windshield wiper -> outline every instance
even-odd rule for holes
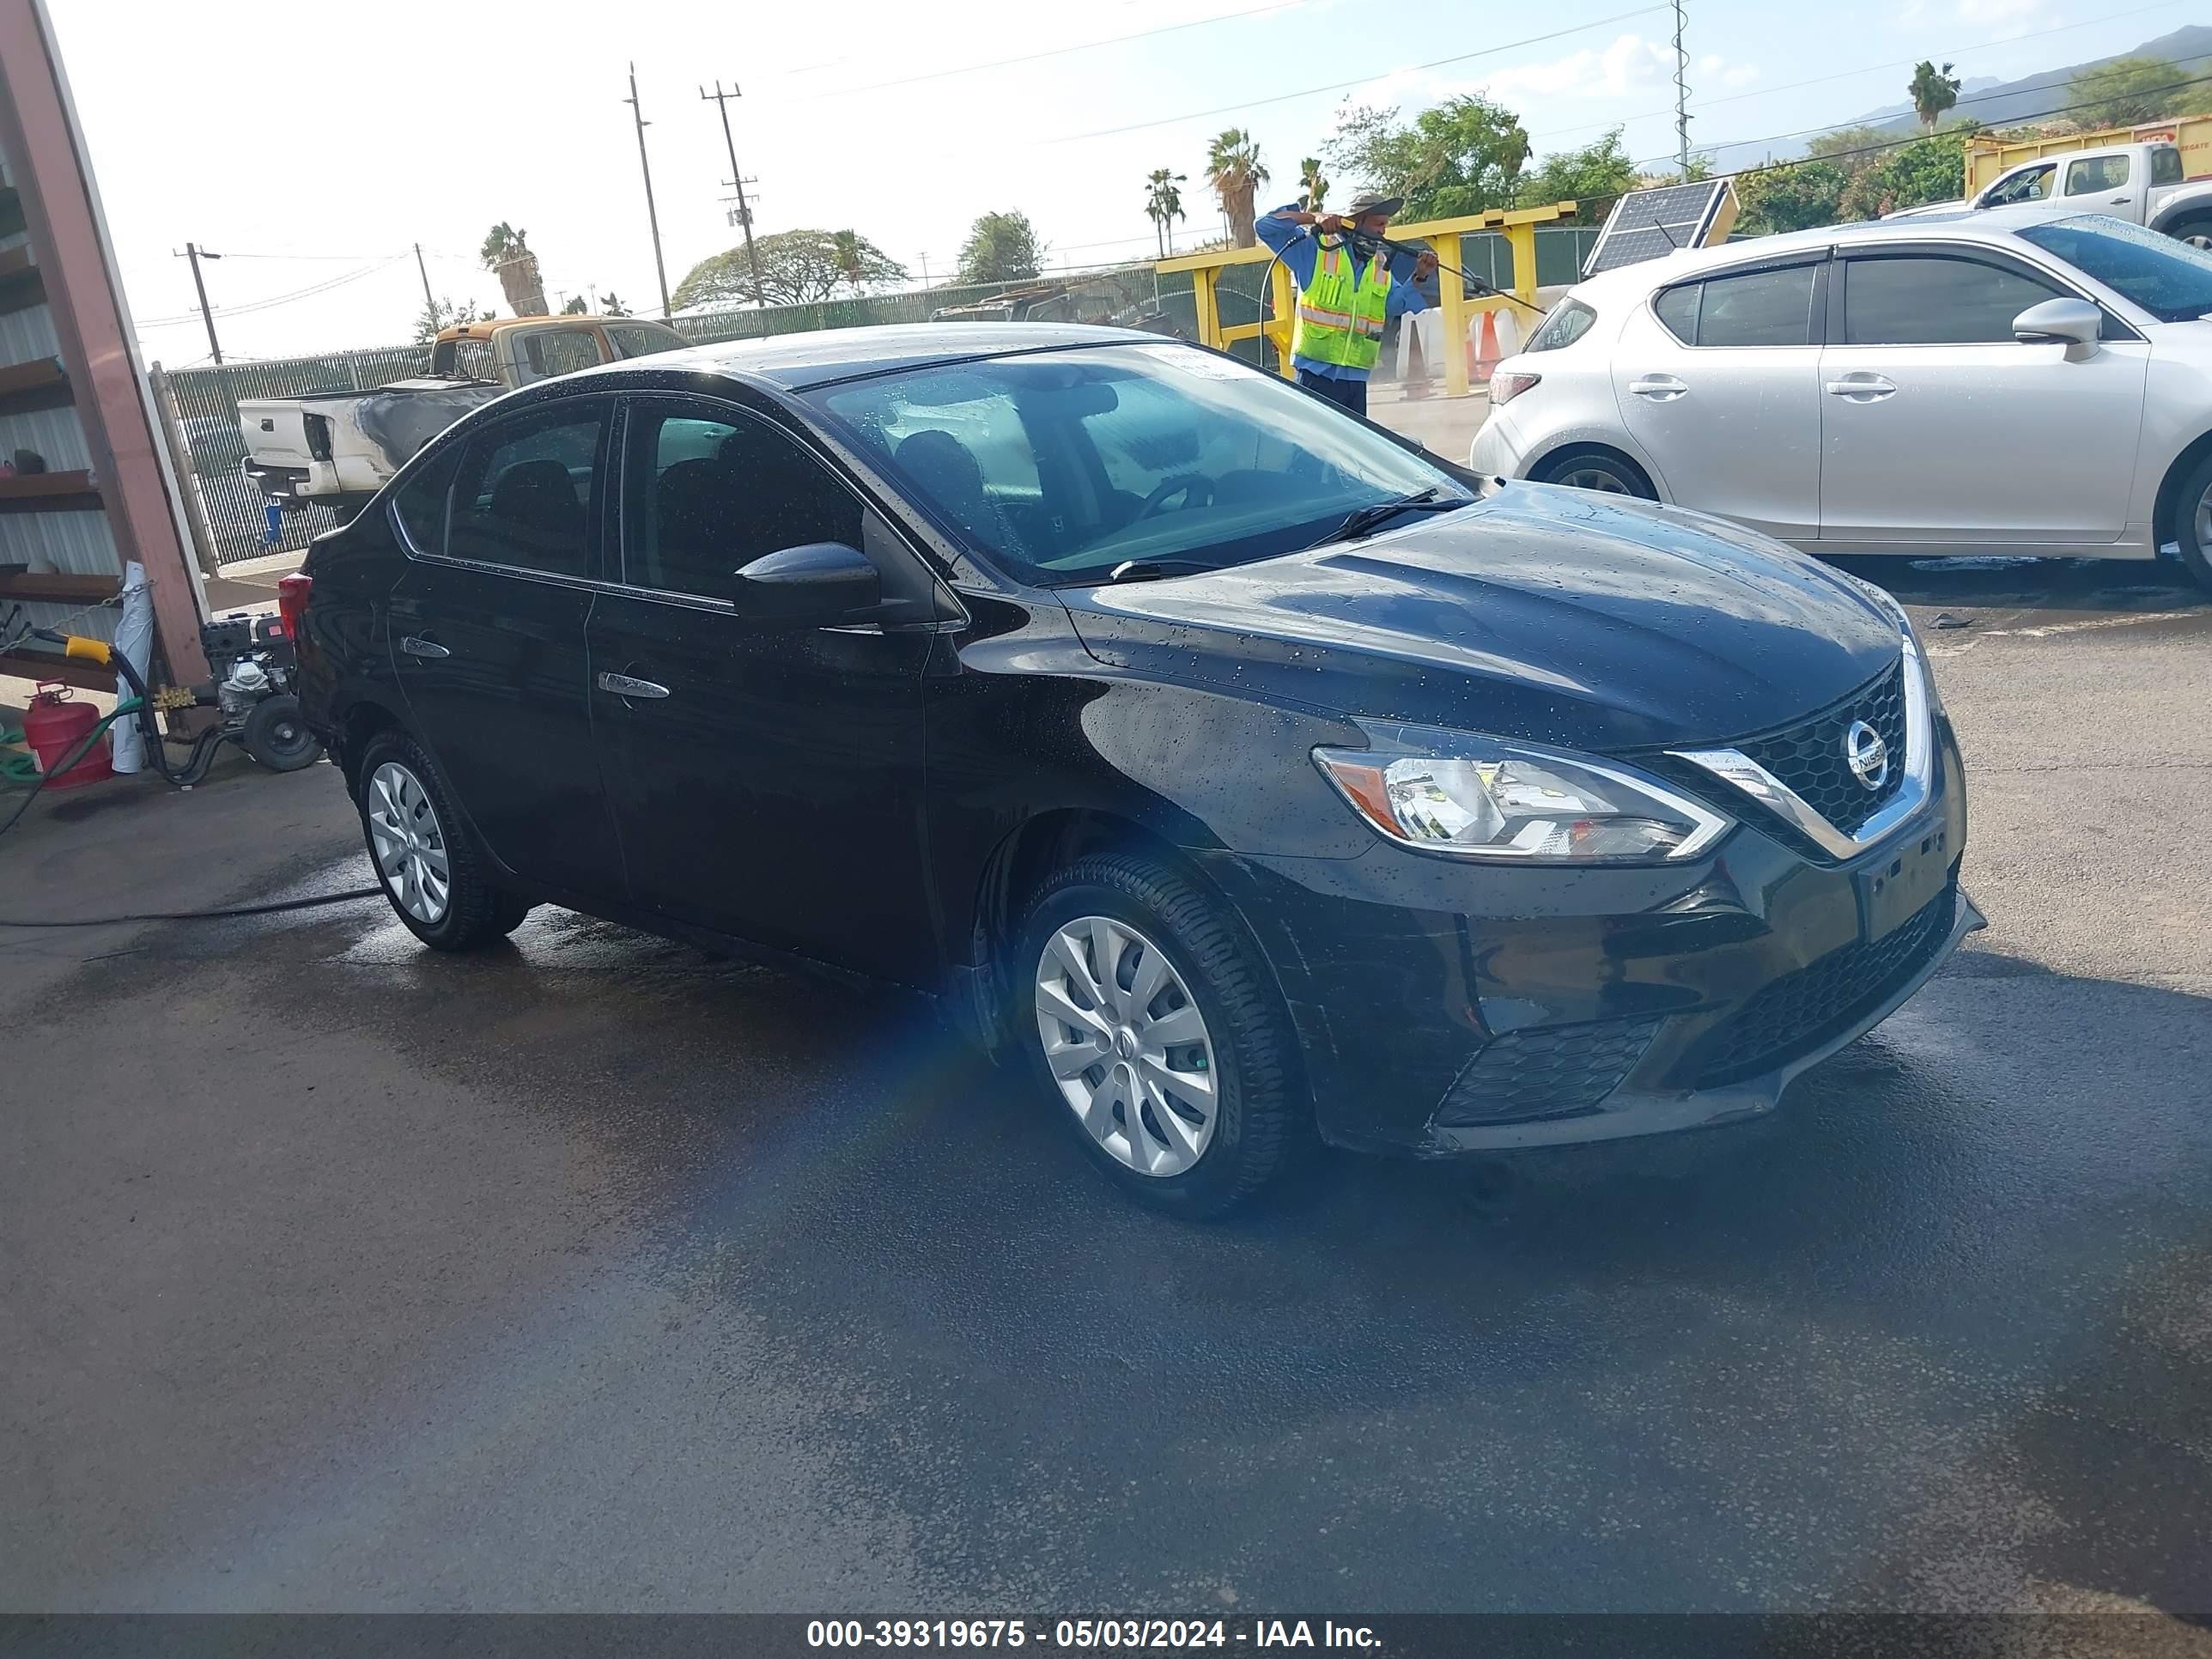
[[[1364,506],[1352,512],[1330,534],[1312,545],[1320,546],[1335,541],[1354,539],[1371,533],[1401,514],[1411,511],[1426,512],[1449,511],[1471,503],[1466,497],[1439,498],[1437,488],[1432,486],[1406,495]]]
[[[1215,562],[1194,559],[1127,560],[1112,568],[1103,579],[1109,584],[1158,580],[1170,576],[1213,571],[1219,568]]]

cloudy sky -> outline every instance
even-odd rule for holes
[[[1347,100],[1415,106],[1481,88],[1517,109],[1540,153],[1583,144],[1619,123],[1638,159],[1672,154],[1670,9],[1628,0],[1560,0],[1521,7],[1449,0],[1092,0],[1080,6],[1009,0],[782,6],[660,0],[380,0],[380,3],[49,0],[147,356],[178,366],[207,354],[181,248],[189,239],[226,256],[206,269],[225,351],[253,357],[404,340],[423,299],[411,246],[419,240],[437,294],[495,302],[498,288],[473,257],[486,227],[502,218],[527,230],[552,295],[612,289],[639,312],[657,312],[659,296],[624,74],[635,60],[671,288],[695,261],[731,246],[722,132],[701,83],[742,86],[732,123],[762,229],[854,227],[915,271],[944,276],[973,216],[993,208],[1026,210],[1060,262],[1096,263],[1152,249],[1142,179],[1163,164],[1189,174],[1188,238],[1218,234],[1219,218],[1196,181],[1208,136],[1231,124],[1253,129],[1283,196]],[[2124,49],[2212,14],[2209,0],[1885,0],[1817,9],[1759,0],[1688,0],[1693,143],[1710,145],[1795,132],[1899,101],[1912,61],[1953,59],[1961,76],[2010,78]]]

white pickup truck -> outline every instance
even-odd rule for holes
[[[2007,170],[1972,198],[1905,210],[1885,217],[1901,218],[2002,206],[2045,204],[2055,214],[2094,213],[2117,216],[2201,247],[2212,248],[2212,178],[2186,178],[2180,149],[2172,143],[2150,142],[2108,146],[2042,157]]]
[[[247,453],[242,471],[264,497],[289,509],[320,503],[349,519],[423,445],[470,410],[514,388],[602,363],[675,349],[689,343],[671,327],[647,320],[574,315],[495,319],[444,330],[434,340],[429,374],[363,391],[340,389],[279,398],[241,399],[237,406]]]

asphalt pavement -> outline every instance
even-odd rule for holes
[[[1771,1118],[1705,1133],[1440,1168],[1334,1157],[1267,1212],[1194,1227],[1132,1208],[1083,1165],[1049,1106],[954,1044],[916,1004],[738,963],[552,910],[479,958],[427,954],[375,903],[245,920],[0,936],[0,1609],[743,1609],[884,1613],[2136,1607],[2212,1614],[2212,614],[2162,565],[1885,571],[1916,608],[1967,755],[1973,806],[1966,880],[1992,922],[1905,1011],[1799,1083]],[[350,809],[327,768],[277,778],[232,766],[189,795],[131,783],[45,803],[0,849],[0,913],[78,915],[331,890],[367,878]]]

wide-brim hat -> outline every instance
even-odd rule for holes
[[[1393,216],[1403,206],[1403,197],[1382,197],[1372,192],[1363,192],[1354,198],[1344,210],[1343,217],[1355,220],[1374,214]]]

